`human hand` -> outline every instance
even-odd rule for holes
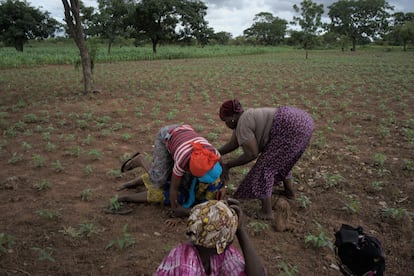
[[[185,217],[189,215],[189,209],[187,209],[179,205],[176,206],[178,207],[170,209],[169,216],[172,218],[181,218]]]
[[[227,187],[226,185],[223,185],[222,189],[221,187],[220,190],[216,192],[216,199],[219,200],[223,200],[225,198]]]

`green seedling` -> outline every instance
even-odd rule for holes
[[[360,202],[351,195],[348,195],[347,198],[347,202],[344,203],[344,207],[342,209],[348,212],[349,213],[354,214],[358,212],[360,206]]]
[[[81,200],[84,201],[89,201],[91,197],[93,194],[93,193],[92,189],[88,188],[89,189],[86,189],[82,191],[80,197],[81,195]]]
[[[89,145],[94,141],[94,137],[92,135],[88,134],[86,138],[83,140],[82,144],[85,145]]]
[[[305,209],[311,204],[311,200],[305,195],[302,193],[301,193],[297,200],[298,200],[298,201],[300,205],[300,207]]]
[[[283,271],[279,273],[278,272],[277,276],[292,276],[296,275],[299,271],[297,267],[298,266],[293,265],[283,262],[282,262],[277,266]]]
[[[15,164],[23,160],[24,159],[22,154],[18,154],[17,152],[13,152],[11,157],[9,158],[8,163],[9,164]]]
[[[23,141],[22,144],[23,150],[26,152],[32,149],[32,148],[31,144],[25,141]]]
[[[412,214],[407,211],[407,209],[403,208],[386,208],[382,210],[385,217],[390,217],[397,220],[400,219],[407,217],[410,217]]]
[[[134,244],[135,242],[134,238],[128,233],[127,232],[127,225],[125,224],[122,229],[123,235],[122,237],[118,237],[114,240],[110,241],[106,247],[105,248],[106,250],[114,246],[115,244],[118,248],[118,249],[122,250],[127,248]]]
[[[88,151],[88,155],[92,157],[93,160],[99,160],[101,158],[102,152],[100,150],[96,149],[92,149]]]
[[[252,221],[246,226],[249,228],[253,229],[254,234],[257,234],[261,232],[262,231],[268,230],[270,226],[267,223],[258,221]]]
[[[59,218],[61,215],[59,211],[52,211],[48,209],[40,209],[42,210],[37,210],[35,213],[40,216],[48,219]]]
[[[125,133],[121,135],[121,139],[125,141],[129,141],[132,137],[132,135],[128,133]]]
[[[116,195],[109,200],[108,209],[112,211],[117,211],[122,207],[122,203],[118,201],[118,196]]]
[[[46,151],[50,152],[54,152],[56,150],[57,146],[49,141],[47,142],[45,147]]]
[[[109,171],[108,170],[107,174],[113,177],[117,178],[121,178],[123,175],[123,173],[119,170],[121,169],[113,169]]]
[[[8,249],[10,249],[14,246],[15,242],[15,237],[11,235],[5,234],[7,233],[0,233],[0,251],[4,253],[7,253]]]
[[[89,175],[93,173],[93,166],[91,165],[87,165],[83,168],[83,172],[87,175]]]
[[[61,160],[57,160],[53,162],[52,161],[52,166],[56,173],[57,172],[62,172],[64,168],[60,161]]]
[[[52,247],[47,247],[44,249],[36,247],[32,247],[31,249],[37,252],[38,256],[38,260],[42,261],[46,260],[51,262],[55,262],[55,260],[52,256],[53,252],[55,252],[55,249],[51,248]]]
[[[375,153],[374,156],[374,165],[381,167],[383,167],[385,163],[385,162],[387,159],[386,155],[385,155],[381,153]]]
[[[326,182],[326,186],[330,188],[335,186],[344,181],[344,177],[342,175],[338,174],[333,174],[335,175],[327,175],[325,178]]]
[[[316,222],[319,232],[317,235],[309,234],[305,236],[305,245],[308,246],[309,244],[316,248],[328,247],[331,249],[333,249],[333,245],[331,241],[328,237],[327,235],[320,224]]]
[[[371,183],[371,185],[375,191],[381,191],[383,188],[383,182],[381,181],[375,181]]]
[[[42,180],[37,183],[33,185],[33,187],[40,191],[46,190],[51,188],[52,185],[51,184],[48,180]]]
[[[48,159],[38,154],[33,154],[32,157],[32,162],[34,166],[38,168],[46,166],[45,165],[47,160]]]
[[[90,237],[93,235],[91,234],[97,233],[96,228],[96,226],[92,223],[82,223],[80,224],[79,225],[79,231],[81,235],[86,235],[86,237]]]
[[[80,235],[79,229],[78,231],[76,228],[70,226],[68,227],[64,227],[63,230],[59,230],[59,232],[63,233],[63,234],[71,237],[72,238],[76,238],[80,237],[81,233]]]
[[[414,171],[414,161],[406,159],[403,159],[403,170],[410,171]]]

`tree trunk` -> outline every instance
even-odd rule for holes
[[[108,42],[108,47],[107,51],[108,55],[110,54],[112,45],[112,41],[110,38]]]
[[[23,52],[23,46],[24,44],[22,39],[16,39],[14,45],[15,43],[15,49],[20,52]]]
[[[79,0],[70,0],[70,6],[67,0],[61,0],[64,6],[65,14],[65,18],[69,31],[74,39],[80,53],[81,60],[83,72],[84,94],[92,93],[92,74],[91,61],[84,36],[84,34],[80,14],[80,5]]]
[[[153,53],[156,54],[156,50],[157,42],[158,40],[154,38],[150,39],[152,40],[152,45]]]
[[[352,47],[351,51],[356,51],[356,38],[352,38]]]

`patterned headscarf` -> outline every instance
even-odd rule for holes
[[[192,208],[187,225],[187,235],[189,235],[194,244],[208,248],[216,248],[218,254],[223,253],[226,248],[234,239],[238,224],[238,218],[236,212],[228,206],[223,201],[211,200],[197,205]]]
[[[232,99],[234,100],[228,100],[224,102],[221,106],[219,111],[219,115],[222,121],[226,117],[232,116],[233,114],[240,113],[244,111],[242,106],[240,102],[236,99]]]

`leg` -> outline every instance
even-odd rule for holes
[[[140,154],[138,155],[130,161],[129,162],[126,166],[127,171],[128,170],[131,170],[138,167],[142,167],[146,172],[148,172],[150,168],[150,164],[149,163],[142,155],[143,154]]]
[[[136,188],[138,186],[144,185],[143,181],[141,177],[138,177],[130,181],[123,184],[116,189],[118,191],[120,191],[126,189]]]
[[[295,196],[292,187],[291,182],[291,178],[286,178],[285,176],[282,180],[285,191],[284,191],[287,198],[289,199],[293,199]]]
[[[257,218],[262,219],[269,220],[273,219],[272,205],[271,196],[267,196],[263,198],[261,198],[261,200],[262,206],[260,211],[257,214]]]
[[[136,193],[138,194],[130,195],[120,196],[118,199],[119,202],[134,203],[146,203],[147,201],[147,193],[145,190],[144,192]]]

